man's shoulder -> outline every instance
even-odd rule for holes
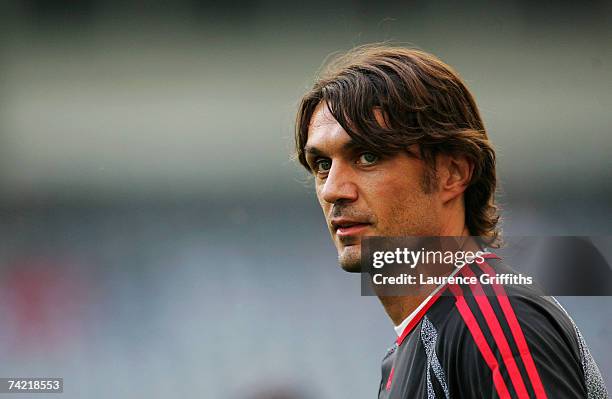
[[[512,278],[493,278],[515,274],[511,268],[497,259],[492,261],[487,260],[486,264],[473,264],[465,266],[458,275],[474,278],[475,284],[464,283],[447,285],[439,299],[426,314],[427,319],[436,329],[440,338],[447,340],[450,345],[465,343],[465,335],[482,336],[494,339],[502,334],[514,337],[520,334],[535,337],[554,336],[577,351],[579,347],[577,329],[570,316],[554,298],[543,294],[535,285],[525,284],[515,280],[516,284],[511,284]]]
[[[389,360],[395,357],[396,374],[401,373],[409,380],[419,376],[429,379],[433,387],[440,386],[463,397],[479,397],[484,392],[496,393],[497,397],[576,397],[603,398],[607,396],[602,377],[579,331],[570,317],[555,299],[544,295],[529,285],[500,283],[484,284],[477,278],[475,284],[462,284],[446,285],[406,338],[405,343],[397,344],[385,364],[390,374],[393,368]],[[461,275],[478,277],[484,274],[491,276],[506,273],[509,269],[498,262],[462,267]],[[431,378],[430,368],[438,374]],[[421,361],[423,368],[417,367]]]
[[[537,396],[545,391],[552,397],[558,394],[571,392],[567,397],[582,397],[588,391],[590,397],[600,397],[597,393],[606,392],[599,372],[578,329],[562,306],[552,297],[546,296],[529,285],[496,283],[484,284],[477,278],[477,283],[450,285],[446,287],[446,294],[440,298],[439,306],[433,306],[421,323],[421,332],[435,329],[437,336],[436,351],[441,361],[449,371],[449,381],[473,381],[473,391],[477,392],[481,380],[493,379],[498,369],[500,374],[495,387],[499,394],[509,391],[511,397],[524,393]],[[479,277],[483,274],[493,276],[509,270],[506,266],[492,263],[484,265],[470,265],[462,270],[462,275]],[[458,389],[465,389],[464,385],[458,384]],[[560,375],[564,378],[562,382],[557,381]]]

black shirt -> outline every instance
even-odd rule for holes
[[[480,284],[480,275],[513,274],[513,270],[503,264],[497,257],[483,263],[464,266],[457,275],[478,277],[479,283],[467,285],[447,285],[433,297],[409,323],[393,347],[387,353],[382,362],[382,377],[379,389],[379,399],[460,398],[608,398],[607,392],[600,372],[574,322],[554,298],[545,296],[530,286],[520,285]]]

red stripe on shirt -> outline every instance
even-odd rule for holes
[[[518,368],[506,337],[494,311],[480,283],[476,282],[475,284],[470,284],[469,286],[491,332],[499,350],[503,361],[508,371],[510,378],[519,398],[529,398],[523,379]],[[469,267],[464,267],[461,272],[466,276],[471,277],[477,277]]]
[[[391,368],[390,374],[387,381],[385,389],[388,391],[390,391],[392,382],[392,380],[394,372],[394,367]]]
[[[547,398],[542,382],[532,357],[521,327],[504,289],[500,284],[493,284],[493,289],[499,302],[505,317],[510,327],[512,334],[517,345],[532,385],[537,399],[543,399]],[[493,276],[496,275],[495,270],[489,265],[485,263],[480,263],[480,268],[486,273]]]
[[[456,298],[456,306],[468,328],[476,344],[486,363],[492,371],[493,381],[495,387],[498,394],[502,399],[507,398],[511,398],[507,387],[499,369],[499,365],[488,344],[473,314],[466,301],[460,288],[456,285],[448,285],[449,288]]]

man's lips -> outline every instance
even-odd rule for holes
[[[361,220],[355,220],[344,218],[339,218],[332,220],[332,226],[335,231],[337,236],[342,237],[346,237],[356,235],[362,233],[371,224],[365,221]]]
[[[363,232],[369,225],[370,224],[361,223],[360,224],[356,224],[351,226],[343,227],[339,227],[336,231],[337,236],[342,237],[344,237],[356,235]]]

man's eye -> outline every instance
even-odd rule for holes
[[[379,156],[375,154],[366,152],[366,153],[361,154],[359,157],[359,163],[363,165],[370,165],[375,163],[379,160]]]
[[[327,159],[320,159],[315,162],[315,172],[324,172],[328,171],[331,167],[331,161]]]

